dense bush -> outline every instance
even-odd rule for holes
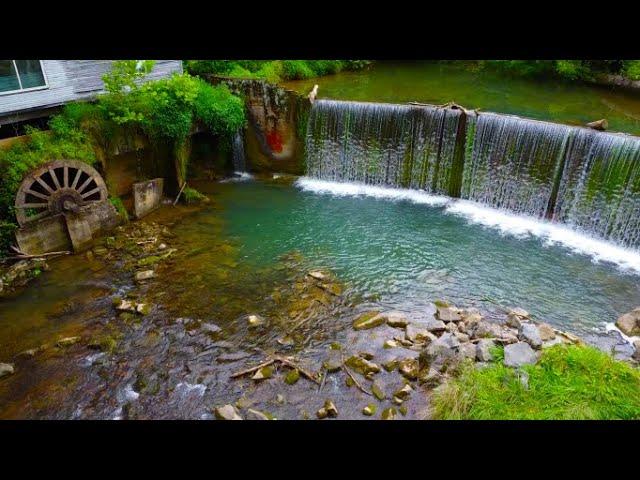
[[[434,417],[442,419],[640,419],[640,371],[626,363],[616,360],[609,355],[592,347],[557,345],[543,351],[540,361],[535,365],[522,367],[529,377],[528,388],[524,387],[513,368],[504,366],[500,354],[492,366],[480,369],[468,364],[457,379],[452,380],[435,391],[433,399]]]
[[[623,61],[619,60],[487,60],[472,63],[473,68],[488,68],[509,74],[521,76],[541,76],[556,77],[571,80],[593,81],[600,74],[618,74],[634,80],[640,79],[640,60],[634,60]]]
[[[285,80],[304,79],[337,73],[344,70],[358,70],[366,67],[372,63],[367,60],[191,60],[185,62],[185,69],[193,75],[214,74],[225,76],[249,78],[259,78],[274,82]]]

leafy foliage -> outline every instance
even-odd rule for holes
[[[640,419],[640,371],[626,363],[614,359],[605,353],[592,347],[557,345],[543,351],[540,361],[535,365],[522,368],[529,376],[528,389],[523,386],[514,369],[504,366],[501,360],[486,368],[478,369],[471,364],[466,365],[459,377],[436,390],[433,400],[436,418],[445,419]]]
[[[253,78],[259,78],[274,82],[296,79],[304,79],[337,73],[344,70],[360,70],[370,65],[372,61],[364,60],[190,60],[185,62],[185,69],[194,75],[213,74],[232,77]]]

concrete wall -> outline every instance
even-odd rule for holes
[[[158,178],[151,180],[133,184],[134,204],[134,213],[136,218],[141,218],[158,208],[161,203],[163,192],[163,184],[164,182],[162,178]]]

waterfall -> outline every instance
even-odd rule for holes
[[[317,100],[312,107],[307,125],[306,146],[307,175],[324,180],[413,189],[467,199],[499,209],[565,224],[594,236],[610,240],[627,247],[640,247],[640,138],[500,114],[464,112],[458,109],[418,105],[402,105],[324,100]]]
[[[461,112],[430,107],[321,100],[315,102],[310,114],[307,132],[306,157],[308,175],[329,180],[421,189],[431,192],[447,194],[451,177],[457,173],[453,162],[458,120]]]
[[[246,172],[246,160],[244,148],[244,137],[242,129],[239,129],[234,136],[232,144],[232,156],[234,171],[238,173]]]

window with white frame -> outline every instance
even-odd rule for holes
[[[36,89],[43,88],[47,86],[45,78],[40,60],[0,60],[0,94],[12,92]]]

